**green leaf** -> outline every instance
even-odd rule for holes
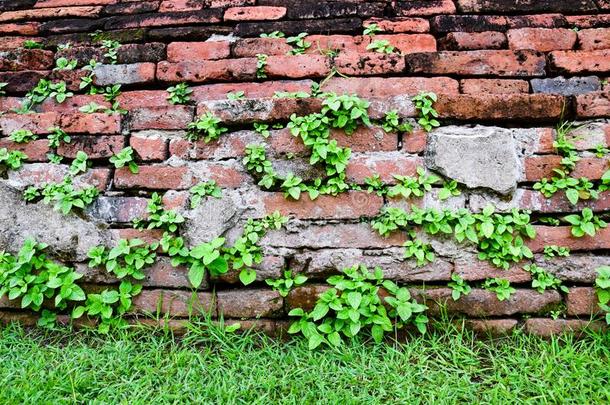
[[[191,266],[189,270],[188,275],[189,280],[193,287],[198,288],[202,283],[205,272],[205,267],[202,263],[198,262],[194,262]]]
[[[322,342],[323,344],[324,339],[321,335],[317,334],[312,334],[309,339],[308,344],[308,346],[309,350],[313,350],[317,348]]]
[[[250,284],[256,280],[256,271],[252,269],[244,269],[240,272],[239,277],[240,281],[245,285],[249,285]]]

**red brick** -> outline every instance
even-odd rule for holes
[[[520,76],[543,76],[545,72],[545,59],[543,54],[533,51],[526,50],[520,51],[494,50],[480,50],[459,52],[451,51],[445,51],[433,53],[427,53],[411,54],[406,56],[407,71],[413,73],[471,75]]]
[[[527,244],[533,252],[542,252],[545,246],[552,245],[567,247],[571,250],[589,250],[606,249],[610,248],[610,228],[599,229],[594,237],[586,236],[580,238],[576,238],[571,235],[571,226],[552,227],[546,226],[535,226],[537,234],[535,239],[527,241]]]
[[[53,52],[40,49],[19,49],[12,51],[0,52],[0,70],[5,71],[28,70],[43,70],[48,69],[54,66],[54,61]]]
[[[147,166],[143,165],[139,167],[139,172],[136,174],[131,173],[128,168],[116,169],[114,177],[114,184],[119,189],[140,187],[146,189],[185,189],[190,188],[194,183],[194,179],[186,166],[174,167],[161,165]]]
[[[137,90],[135,91],[127,91],[120,94],[117,99],[121,108],[128,110],[132,110],[140,108],[159,107],[164,107],[168,108],[174,106],[167,99],[169,93],[165,90]]]
[[[142,28],[149,27],[172,26],[213,23],[220,22],[222,13],[220,10],[208,9],[185,12],[177,12],[158,14],[154,13],[141,15],[128,15],[108,18],[105,24],[105,30],[118,30],[128,28]]]
[[[28,142],[29,143],[16,143],[11,141],[7,138],[0,138],[0,149],[5,148],[9,150],[18,150],[26,154],[28,162],[44,162],[48,160],[46,155],[50,152],[48,140],[44,139],[40,139]]]
[[[514,264],[507,270],[502,269],[494,266],[488,262],[479,260],[475,257],[465,257],[467,258],[457,260],[455,264],[455,272],[465,280],[470,281],[475,281],[484,280],[490,278],[501,278],[509,280],[512,283],[525,283],[530,281],[531,277],[530,273],[522,269],[523,264]]]
[[[606,329],[606,327],[603,323],[594,321],[573,319],[559,319],[531,318],[525,320],[524,328],[527,333],[543,337],[549,337],[567,333],[572,334],[576,333],[580,334],[586,330],[591,330],[600,331]]]
[[[470,320],[465,318],[464,322],[464,326],[480,336],[490,337],[498,337],[508,335],[518,326],[518,321],[514,319],[490,319],[482,320],[474,319]]]
[[[78,7],[62,7],[54,8],[34,9],[13,11],[9,11],[0,13],[0,22],[10,22],[24,20],[42,20],[54,18],[77,17],[95,18],[99,15],[103,7],[83,6]]]
[[[217,292],[218,308],[219,315],[221,314],[226,318],[275,318],[283,315],[283,299],[277,291],[257,289],[253,290],[241,289],[227,290]]]
[[[211,60],[228,58],[230,54],[230,43],[226,41],[210,41],[206,42],[173,42],[167,45],[167,60],[170,62],[194,61],[201,60]]]
[[[142,229],[144,230],[129,228],[125,228],[123,229],[111,229],[110,231],[113,236],[113,240],[117,241],[121,239],[139,239],[146,243],[151,243],[158,242],[162,237],[164,231],[159,229]]]
[[[198,102],[210,100],[222,100],[227,98],[227,93],[232,92],[243,91],[246,98],[268,98],[274,96],[276,91],[285,92],[305,92],[309,93],[313,81],[309,80],[299,80],[297,81],[266,81],[262,83],[225,83],[197,86],[193,88],[192,99]]]
[[[56,126],[58,119],[58,115],[52,111],[47,113],[9,114],[0,115],[0,128],[5,136],[9,135],[13,132],[20,129],[25,129],[31,131],[35,134],[49,134],[49,128]]]
[[[610,210],[610,192],[601,192],[599,198],[594,200],[581,200],[577,205],[572,205],[566,197],[564,193],[558,193],[549,198],[547,198],[538,191],[532,190],[520,190],[518,197],[518,207],[521,209],[527,209],[536,212],[548,213],[569,212],[581,212],[583,208],[587,207],[591,208],[594,212],[600,212]]]
[[[610,70],[610,50],[596,50],[592,51],[554,51],[549,54],[549,62],[553,68],[560,72],[572,74],[605,72]]]
[[[378,174],[384,182],[394,183],[396,179],[392,178],[394,174],[406,176],[415,176],[417,167],[424,167],[423,159],[419,157],[412,157],[399,154],[392,156],[388,153],[383,155],[353,156],[347,166],[346,173],[348,180],[359,184],[363,184],[365,178]]]
[[[529,49],[544,52],[556,50],[568,50],[573,48],[576,42],[577,34],[573,30],[567,29],[527,28],[508,30],[507,36],[510,49],[519,50]]]
[[[202,140],[193,142],[183,138],[174,138],[170,140],[169,147],[169,152],[170,156],[177,156],[183,159],[191,159],[195,160],[206,159],[222,159],[240,157],[244,156],[246,145],[252,142],[254,137],[242,136],[238,136],[243,132],[234,132],[227,136],[222,136],[217,142],[205,142]],[[252,133],[244,132],[253,135]]]
[[[553,169],[560,167],[561,156],[553,155],[546,155],[544,156],[535,156],[526,158],[524,163],[525,169],[525,175],[526,181],[536,181],[545,178],[551,178],[554,174]],[[600,179],[608,168],[608,160],[590,157],[592,158],[583,158],[577,162],[574,170],[570,175],[575,178],[586,177],[590,179]]]
[[[598,28],[596,29],[590,29],[580,30],[578,33],[578,37],[579,49],[588,50],[593,50],[610,49],[610,28]]]
[[[60,115],[58,126],[66,132],[71,133],[96,134],[118,134],[121,130],[121,115],[117,113],[112,114],[98,113],[93,113],[89,114],[83,113],[68,113]]]
[[[330,64],[328,58],[322,55],[285,55],[283,56],[275,55],[267,57],[267,63],[265,67],[265,71],[268,76],[273,77],[299,78],[314,77],[326,77],[330,72]]]
[[[39,185],[52,182],[61,183],[68,174],[68,166],[48,163],[34,163],[23,165],[19,171],[13,171],[9,173],[9,179],[26,186],[33,185]],[[85,185],[92,185],[102,191],[105,190],[107,184],[110,178],[110,170],[106,168],[92,168],[85,173],[76,177],[74,183],[78,187]]]
[[[255,7],[232,7],[227,9],[224,14],[224,21],[237,21],[278,20],[286,15],[286,7],[261,6],[257,6]]]
[[[169,107],[152,107],[136,108],[130,112],[130,125],[132,130],[159,129],[165,130],[172,129],[186,129],[188,123],[192,122],[194,117],[194,108],[189,106],[178,105],[174,105]]]
[[[354,93],[361,97],[368,99],[373,97],[386,98],[392,96],[396,96],[407,95],[412,96],[416,95],[421,91],[427,91],[442,94],[458,94],[458,82],[453,79],[445,77],[425,78],[414,77],[386,78],[375,77],[371,78],[337,78],[335,77],[327,81],[323,88],[325,91],[350,94]]]
[[[176,63],[164,62],[160,62],[157,67],[157,76],[158,80],[168,82],[180,82],[184,81],[195,82],[204,82],[217,80],[221,81],[244,80],[251,80],[255,78],[256,74],[256,58],[242,58],[240,59],[232,59],[213,61],[204,61],[200,62],[194,61],[187,61]]]
[[[215,316],[215,301],[212,293],[199,292],[195,294],[189,291],[171,290],[143,290],[140,294],[133,299],[133,308],[129,311],[133,313],[156,314],[167,315],[171,317],[187,317],[191,315],[200,315],[206,313]]]
[[[38,34],[39,26],[40,24],[36,22],[28,22],[26,23],[12,23],[14,24],[9,23],[0,25],[0,33],[7,35],[27,35],[29,36]]]
[[[32,40],[38,42],[42,42],[44,38],[35,37],[13,36],[4,36],[0,38],[0,50],[13,50],[24,47],[22,46],[26,40]]]
[[[610,117],[610,90],[606,90],[602,92],[595,92],[579,95],[576,96],[576,110],[577,116],[581,118],[590,117]]]
[[[397,17],[390,19],[372,18],[365,21],[364,26],[367,27],[371,24],[376,24],[383,32],[400,33],[405,33],[409,32],[418,33],[422,33],[429,32],[430,28],[430,24],[426,19],[422,18]]]
[[[49,71],[40,71],[24,70],[26,71],[10,72],[0,72],[0,82],[5,82],[9,84],[3,89],[10,93],[17,92],[24,93],[29,91],[37,85],[40,80],[47,77],[50,73]]]
[[[311,54],[320,54],[322,50],[334,50],[340,53],[357,53],[368,52],[366,49],[367,45],[371,42],[371,38],[369,36],[361,35],[354,36],[346,35],[310,35],[306,37],[306,41],[312,43],[311,47],[306,50],[306,53]]]
[[[162,160],[166,159],[166,148],[167,140],[165,137],[153,134],[139,133],[133,133],[130,138],[129,143],[130,145],[141,159],[145,161],[156,160]]]
[[[93,102],[105,108],[109,108],[111,107],[110,103],[106,102],[102,95],[90,95],[76,94],[72,97],[68,98],[62,103],[58,103],[52,99],[47,99],[37,107],[37,110],[41,112],[72,113],[78,112],[81,107],[90,103]]]
[[[462,93],[469,94],[504,94],[525,93],[529,93],[529,83],[524,80],[502,79],[462,79],[460,82],[460,89]]]
[[[204,5],[204,1],[182,0],[163,0],[160,5],[159,10],[160,13],[167,12],[192,11],[201,10]]]
[[[373,40],[388,40],[397,50],[403,54],[422,52],[436,52],[436,41],[434,36],[426,34],[396,34],[394,35],[376,35]]]
[[[268,213],[272,213],[277,210],[283,215],[296,217],[300,219],[354,219],[364,216],[372,217],[378,214],[383,204],[383,199],[374,194],[358,191],[354,191],[334,196],[320,196],[315,200],[310,200],[309,196],[305,192],[298,201],[291,200],[284,197],[283,193],[265,193],[263,200],[265,209]]]
[[[297,287],[292,290],[286,298],[286,304],[287,310],[298,308],[301,308],[306,311],[311,311],[315,306],[319,296],[331,287],[327,285],[321,285],[309,284],[303,286]]]
[[[596,6],[592,0],[564,0],[560,1],[544,0],[523,0],[517,5],[512,0],[457,0],[458,9],[463,13],[496,13],[494,12],[505,13],[514,12],[516,5],[519,9],[519,12],[543,12],[547,11],[564,12],[572,12],[576,10],[583,12],[596,10]]]
[[[441,118],[450,118],[463,120],[484,119],[504,119],[508,120],[517,119],[557,119],[561,116],[564,104],[564,97],[555,95],[537,94],[466,94],[462,95],[440,95],[435,106]]]
[[[77,152],[84,151],[90,159],[107,158],[119,152],[124,147],[125,141],[124,136],[72,136],[71,142],[69,144],[61,143],[57,150],[57,153],[62,156],[72,158],[76,157]]]
[[[207,162],[204,161],[193,163],[190,167],[197,180],[197,182],[202,181],[214,180],[220,188],[237,188],[252,182],[247,174],[243,173],[241,164],[236,161],[222,162]]]
[[[610,22],[610,14],[600,14],[596,15],[584,15],[566,16],[565,19],[568,25],[581,29],[593,28],[607,26]]]
[[[34,6],[34,8],[47,8],[58,7],[81,6],[94,6],[115,4],[119,0],[38,0]]]
[[[429,1],[418,0],[414,1],[404,2],[398,2],[395,8],[398,16],[429,16],[439,14],[453,14],[456,12],[456,8],[452,0],[427,0]]]
[[[471,50],[494,49],[501,49],[505,47],[507,42],[505,34],[500,32],[488,31],[486,32],[478,32],[474,33],[464,32],[451,32],[439,42],[439,48],[443,50],[454,50],[458,51]]]
[[[235,42],[232,47],[232,55],[237,58],[250,57],[256,57],[257,54],[274,55],[286,55],[293,48],[288,44],[287,44],[285,39],[269,38],[243,38],[245,39],[240,39]]]
[[[154,82],[155,77],[156,65],[153,63],[145,63],[123,64],[112,65],[104,64],[95,68],[94,71],[94,83],[101,86],[120,84],[135,84],[150,83]]]
[[[590,315],[598,313],[600,310],[598,304],[597,296],[594,288],[588,287],[573,287],[570,288],[566,298],[567,311],[568,315]]]
[[[200,115],[210,112],[220,119],[225,124],[241,123],[264,122],[283,120],[287,120],[292,114],[305,115],[314,112],[319,111],[321,107],[321,100],[317,98],[283,99],[277,98],[267,98],[265,99],[223,100],[213,100],[199,103],[197,109],[197,114]]]
[[[403,150],[409,153],[420,153],[424,151],[427,143],[427,134],[424,130],[420,129],[416,129],[411,133],[406,135],[403,139]]]
[[[405,67],[404,56],[396,54],[381,54],[373,53],[361,54],[349,53],[347,54],[340,54],[334,61],[334,65],[339,73],[350,76],[357,76],[380,75],[395,73],[400,73],[404,71]]]

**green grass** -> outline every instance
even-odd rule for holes
[[[183,338],[172,337],[169,332],[148,330],[120,332],[105,336],[82,332],[77,333],[28,331],[12,326],[0,330],[0,403],[80,403],[87,402],[143,404],[156,403],[283,403],[292,404],[315,403],[501,403],[608,403],[610,399],[610,336],[594,333],[581,339],[568,336],[546,340],[518,333],[507,338],[492,340],[478,340],[447,325],[446,332],[411,338],[407,343],[378,345],[356,342],[337,351],[327,349],[310,352],[302,340],[276,341],[253,334],[242,336],[225,333],[219,328],[197,328]]]

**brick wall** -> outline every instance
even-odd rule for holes
[[[8,83],[0,103],[0,148],[24,150],[28,162],[0,182],[0,247],[14,252],[28,235],[49,244],[54,256],[84,273],[89,287],[117,283],[102,270],[87,268],[86,252],[93,246],[135,236],[151,241],[161,235],[157,230],[132,230],[131,220],[146,216],[146,206],[153,191],[162,194],[166,205],[185,216],[181,234],[193,245],[220,235],[234,241],[246,220],[277,211],[291,218],[285,229],[271,232],[262,240],[264,259],[257,267],[257,281],[245,287],[239,283],[234,271],[220,278],[205,280],[195,298],[206,310],[272,331],[285,325],[289,309],[312,304],[327,276],[356,263],[381,267],[385,277],[409,286],[419,298],[426,297],[431,314],[438,313],[437,301],[445,302],[449,313],[467,316],[469,325],[478,330],[505,331],[524,325],[527,330],[542,334],[583,326],[597,309],[593,285],[596,267],[610,264],[610,229],[603,229],[594,237],[571,237],[569,226],[548,226],[536,220],[543,215],[558,218],[589,206],[600,216],[610,208],[608,192],[573,207],[561,193],[547,199],[531,186],[551,174],[561,159],[552,145],[560,117],[584,124],[572,133],[580,159],[571,175],[599,180],[608,168],[607,158],[594,155],[596,145],[610,146],[610,2],[603,0],[508,1],[502,0],[356,1],[306,2],[287,0],[0,0],[0,82]],[[403,117],[417,117],[411,97],[423,91],[436,93],[441,126],[428,134],[416,125],[411,134],[387,133],[377,127],[361,127],[350,137],[337,130],[332,135],[340,145],[351,147],[352,155],[346,173],[348,181],[359,185],[373,173],[392,183],[394,174],[414,176],[420,166],[459,182],[462,194],[440,202],[437,186],[422,199],[408,201],[422,207],[464,208],[478,213],[490,202],[503,212],[516,208],[532,210],[537,237],[527,243],[535,254],[534,261],[562,280],[570,293],[549,290],[541,294],[531,288],[531,276],[519,262],[506,271],[479,260],[472,249],[438,237],[430,241],[438,258],[423,267],[403,258],[402,235],[381,238],[366,222],[385,206],[406,206],[406,202],[358,191],[291,202],[281,191],[264,191],[242,165],[246,144],[263,143],[277,165],[299,166],[306,149],[287,129],[274,129],[266,140],[253,130],[252,122],[285,123],[293,112],[300,115],[320,110],[320,100],[271,98],[275,92],[309,92],[312,84],[323,80],[323,91],[355,94],[372,102],[368,114],[375,119],[396,108]],[[19,194],[26,186],[62,180],[78,150],[86,152],[94,167],[75,179],[75,184],[96,186],[101,194],[84,212],[63,216],[41,202],[26,205]],[[183,267],[173,267],[163,255],[147,270],[143,293],[135,299],[134,313],[162,311],[177,320],[188,315],[188,301],[194,299]],[[83,113],[80,108],[93,102],[106,108],[111,105],[100,95],[88,95],[79,90],[80,79],[90,73],[82,69],[93,57],[103,63],[94,69],[94,83],[99,86],[122,85],[118,103],[127,113]],[[74,95],[61,104],[49,98],[24,115],[13,112],[42,78],[65,82]],[[215,142],[189,141],[184,137],[187,124],[210,110],[231,130]],[[264,283],[265,278],[278,278],[285,267],[309,276],[308,283],[283,298]],[[206,198],[197,209],[189,209],[189,187],[213,179],[222,189],[222,199]],[[283,38],[262,38],[258,35],[275,31],[293,35],[306,31],[312,46],[301,55],[286,55],[292,48]],[[50,127],[61,127],[73,140],[55,151],[64,158],[62,165],[48,162]],[[507,278],[518,291],[506,302],[481,287],[485,278]],[[113,168],[108,159],[127,145],[134,149],[140,172]],[[194,90],[188,105],[170,105],[166,88],[180,82],[188,82]],[[0,319],[32,322],[34,318],[5,297],[0,300]],[[473,293],[454,302],[447,284],[455,272],[473,285]],[[14,130],[26,128],[39,135],[39,140],[19,145],[7,139]],[[570,257],[546,259],[541,252],[547,244],[570,247]],[[366,50],[373,40],[387,40],[397,51],[389,55]],[[104,55],[101,38],[120,41],[115,63]],[[78,61],[75,70],[53,70],[57,57]],[[257,78],[257,54],[267,54],[266,79]],[[363,29],[375,22],[382,30],[373,37],[363,34]],[[226,101],[227,92],[243,91],[247,100]],[[43,43],[43,49],[23,49],[27,39]],[[552,310],[561,310],[559,319],[550,318]]]

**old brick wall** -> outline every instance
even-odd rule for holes
[[[319,100],[271,98],[275,92],[309,92],[312,84],[324,80],[323,91],[356,94],[370,101],[369,116],[379,118],[393,108],[409,119],[418,115],[410,98],[423,91],[436,93],[441,126],[428,134],[416,125],[411,134],[386,133],[379,127],[361,127],[350,137],[337,130],[332,136],[353,151],[346,173],[348,182],[359,184],[375,173],[391,184],[394,174],[414,176],[419,166],[459,182],[462,194],[440,202],[437,186],[423,198],[408,201],[422,207],[464,208],[478,213],[490,202],[503,212],[515,208],[531,210],[534,220],[543,215],[558,218],[588,206],[601,215],[609,210],[610,192],[602,192],[598,199],[571,205],[562,193],[547,199],[531,186],[551,174],[561,159],[552,145],[560,117],[585,124],[573,133],[580,159],[571,175],[598,181],[608,168],[607,158],[594,155],[596,145],[610,146],[610,2],[603,0],[456,0],[307,2],[288,0],[0,0],[0,82],[8,83],[0,103],[0,148],[23,150],[29,158],[23,166],[0,179],[0,250],[16,251],[28,235],[48,243],[55,257],[83,272],[89,287],[117,282],[102,270],[87,268],[87,250],[101,243],[111,247],[119,238],[159,239],[160,230],[132,230],[131,220],[144,217],[151,193],[160,192],[168,209],[178,210],[186,219],[180,230],[191,246],[220,235],[234,241],[246,220],[277,211],[291,218],[285,229],[271,232],[261,241],[266,256],[257,269],[257,281],[244,287],[233,272],[217,279],[206,279],[196,295],[203,307],[231,319],[259,319],[256,324],[270,330],[286,324],[289,309],[311,303],[329,275],[356,263],[382,267],[385,277],[410,286],[419,297],[427,296],[431,314],[439,312],[434,300],[445,302],[450,313],[467,317],[472,328],[505,331],[521,326],[538,334],[583,326],[598,309],[593,284],[598,266],[610,264],[610,229],[601,229],[595,237],[574,238],[568,225],[552,226],[534,222],[538,237],[527,242],[535,254],[534,261],[562,280],[570,292],[535,291],[521,262],[504,271],[477,259],[477,251],[444,238],[430,238],[437,260],[421,267],[403,257],[404,234],[381,238],[367,222],[385,206],[407,206],[406,202],[359,191],[296,201],[286,199],[281,191],[264,191],[241,163],[247,144],[264,144],[273,162],[286,170],[302,169],[304,146],[286,129],[274,129],[266,140],[253,130],[252,122],[285,123],[293,112],[300,115],[319,110]],[[74,180],[76,185],[92,184],[101,191],[96,201],[82,212],[62,215],[41,202],[26,204],[19,194],[29,185],[62,180],[78,150],[86,152],[94,167]],[[186,317],[192,293],[184,267],[174,267],[162,256],[147,270],[143,293],[135,299],[134,312],[155,312],[161,299],[161,311],[176,319]],[[91,102],[110,107],[102,95],[89,95],[79,89],[80,79],[90,73],[82,68],[93,58],[104,63],[93,70],[97,86],[122,85],[117,101],[126,114],[79,111]],[[25,95],[43,78],[65,82],[74,95],[61,104],[49,98],[24,115],[15,113]],[[214,142],[190,141],[183,137],[188,124],[210,110],[231,130]],[[264,283],[265,278],[278,278],[285,267],[309,276],[308,283],[283,298]],[[189,209],[189,187],[213,179],[222,189],[222,199],[206,198],[197,209]],[[286,55],[292,49],[285,39],[259,37],[276,30],[292,36],[304,31],[313,45],[302,55]],[[61,164],[49,163],[49,127],[61,127],[73,140],[55,151],[65,158]],[[498,301],[495,294],[481,287],[484,280],[495,277],[509,279],[517,291],[508,301]],[[134,149],[140,173],[114,168],[108,159],[127,145]],[[0,299],[0,319],[32,322],[34,318],[5,297]],[[194,89],[189,104],[170,105],[166,88],[182,81]],[[452,273],[458,273],[474,287],[471,294],[453,302],[448,284]],[[40,138],[24,145],[12,142],[8,136],[17,129],[29,129]],[[541,252],[547,244],[571,248],[571,256],[546,259]],[[102,38],[120,41],[115,65],[103,55]],[[366,49],[373,40],[387,40],[397,51],[383,55]],[[60,57],[79,61],[75,70],[52,70]],[[266,78],[257,78],[257,54],[267,54]],[[374,22],[382,29],[371,39],[362,30]],[[247,100],[227,101],[227,92],[243,91]],[[43,49],[23,49],[26,39],[43,43]],[[554,309],[562,313],[557,320],[549,316]]]

